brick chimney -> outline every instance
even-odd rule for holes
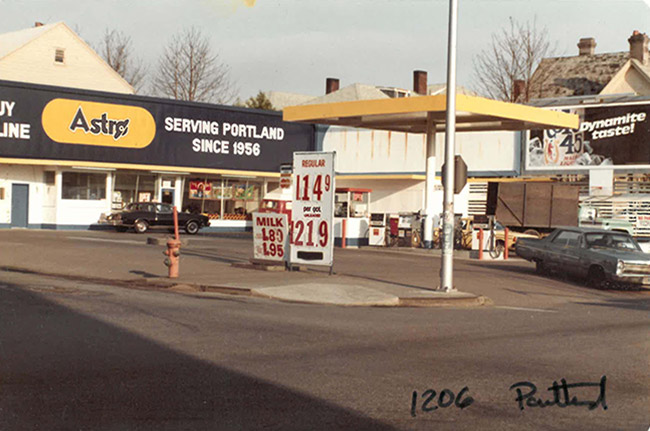
[[[596,42],[594,38],[581,38],[578,44],[577,45],[579,49],[579,54],[580,56],[587,55],[593,55],[595,50],[596,44]]]
[[[512,97],[512,102],[518,102],[522,96],[525,96],[526,88],[526,82],[523,80],[514,80],[513,82]]]
[[[34,27],[40,27],[44,25],[42,22],[35,22],[34,25]]]
[[[339,79],[333,78],[327,78],[326,81],[326,94],[328,94],[339,90]]]
[[[649,61],[648,42],[648,37],[644,32],[643,34],[636,30],[635,30],[632,35],[628,40],[630,47],[630,58],[638,59],[642,64],[647,65]]]
[[[413,91],[420,95],[427,95],[427,72],[425,71],[415,70],[413,73]]]

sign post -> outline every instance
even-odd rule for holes
[[[290,259],[290,263],[329,266],[331,274],[333,263],[333,221],[335,178],[335,152],[294,152],[294,178],[292,204],[292,235]]]

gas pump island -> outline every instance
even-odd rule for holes
[[[425,246],[431,246],[433,238],[433,205],[435,170],[435,155],[435,133],[447,131],[447,121],[451,116],[449,132],[452,136],[456,132],[540,129],[574,129],[579,127],[579,119],[578,115],[457,94],[450,106],[450,113],[447,112],[447,95],[417,96],[413,97],[355,101],[285,107],[283,111],[283,121],[290,121],[342,126],[410,133],[426,133],[426,173],[424,211],[425,219],[424,240]],[[445,160],[452,161],[446,170],[452,173],[444,180],[445,196],[444,214],[451,215],[452,220],[443,220],[443,246],[441,281],[438,288],[445,291],[454,290],[451,274],[453,270],[453,225],[454,157],[455,147],[446,148]]]

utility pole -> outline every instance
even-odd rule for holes
[[[454,204],[454,170],[456,115],[456,45],[458,0],[450,0],[449,16],[448,49],[446,104],[445,148],[444,155],[445,164],[444,177],[443,226],[441,271],[439,289],[446,292],[454,291],[453,280]]]

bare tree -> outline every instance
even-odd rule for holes
[[[230,68],[221,61],[219,55],[213,51],[209,41],[200,30],[192,27],[173,36],[159,59],[157,73],[153,80],[153,90],[159,95],[183,100],[222,103],[229,103],[235,98],[236,90],[230,78]]]
[[[474,62],[474,87],[478,94],[494,99],[513,102],[526,102],[540,93],[542,88],[547,81],[551,71],[544,69],[537,69],[542,59],[552,56],[556,47],[549,42],[547,28],[537,28],[536,19],[532,22],[519,23],[510,17],[510,26],[492,35],[490,46],[475,57]]]
[[[131,38],[120,31],[106,29],[106,30],[97,50],[107,63],[131,85],[137,93],[141,92],[145,84],[146,68],[143,64],[142,59],[134,57]]]

